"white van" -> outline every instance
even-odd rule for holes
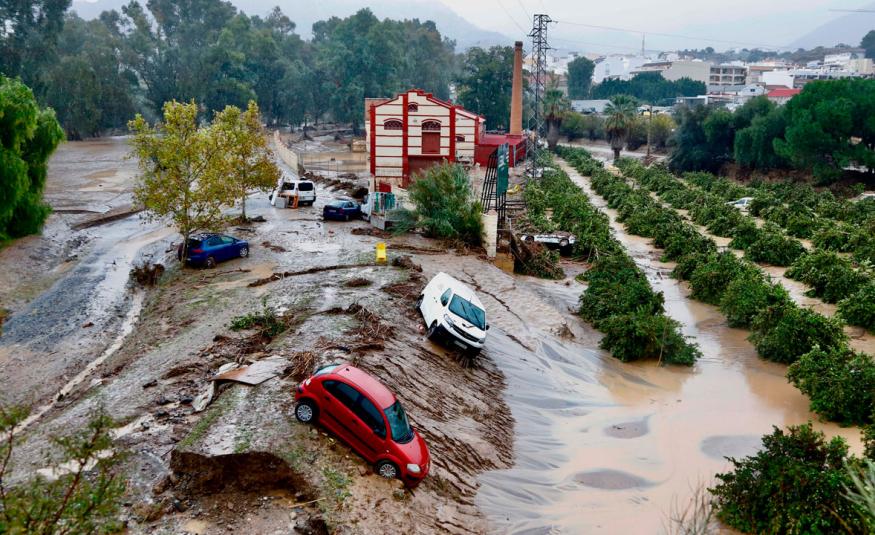
[[[433,340],[444,336],[451,344],[477,354],[483,347],[486,339],[486,332],[489,328],[484,307],[473,291],[469,287],[447,274],[442,272],[436,275],[425,287],[418,299],[417,306],[423,317],[428,328],[428,338]]]
[[[312,181],[306,180],[298,180],[282,179],[270,197],[272,207],[276,205],[278,197],[285,197],[288,199],[287,206],[292,206],[291,197],[298,196],[298,206],[307,205],[312,205],[316,199],[316,194],[315,185]]]

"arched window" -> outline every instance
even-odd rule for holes
[[[409,113],[410,112],[418,112],[418,104],[414,103],[409,103],[407,107]]]
[[[403,125],[401,121],[396,119],[390,119],[385,121],[383,127],[384,125],[384,130],[403,130]]]
[[[439,121],[433,120],[428,120],[423,122],[421,127],[422,131],[441,131],[441,125]]]
[[[465,136],[463,135],[456,135],[455,137],[455,141],[458,142],[464,142],[465,140]]]

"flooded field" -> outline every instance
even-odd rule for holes
[[[252,258],[232,261],[211,272],[171,270],[167,284],[143,294],[127,288],[129,267],[146,255],[169,262],[173,229],[132,216],[78,231],[82,219],[129,205],[133,162],[124,159],[126,142],[114,139],[64,145],[51,161],[48,197],[56,210],[43,237],[27,238],[0,252],[0,273],[7,284],[1,296],[13,311],[0,338],[0,388],[4,402],[28,401],[39,409],[22,445],[22,465],[30,466],[51,433],[80,424],[100,404],[129,425],[121,443],[132,451],[130,484],[134,505],[126,510],[133,533],[219,533],[247,529],[254,533],[284,532],[311,515],[323,515],[354,533],[377,533],[387,520],[400,527],[418,518],[414,531],[432,533],[659,533],[674,502],[684,503],[697,485],[712,483],[714,474],[728,468],[724,457],[751,454],[771,428],[815,420],[805,397],[784,379],[785,367],[759,360],[742,330],[728,328],[718,309],[687,299],[688,289],[669,276],[673,265],[662,263],[647,241],[628,235],[614,222],[616,235],[665,298],[667,311],[700,346],[704,357],[692,368],[619,363],[597,347],[601,335],[573,314],[584,286],[572,278],[586,266],[567,262],[565,281],[547,281],[505,273],[476,255],[445,251],[438,243],[416,236],[369,235],[367,224],[321,222],[321,207],[336,193],[318,185],[316,207],[296,210],[270,208],[263,194],[254,195],[246,208],[268,222],[229,230],[252,242]],[[408,495],[373,475],[361,459],[331,439],[294,422],[291,412],[292,377],[277,377],[252,390],[237,386],[223,390],[211,412],[194,413],[189,405],[220,364],[272,355],[293,360],[307,351],[318,360],[352,357],[395,389],[432,448],[435,469],[420,489]],[[425,340],[410,304],[418,284],[442,270],[473,286],[486,306],[492,328],[480,364],[465,370],[446,351]],[[167,489],[171,458],[177,449],[187,454],[177,467],[213,467],[240,454],[258,480],[280,456],[297,476],[305,474],[312,488],[257,487],[246,494],[215,488],[206,496]],[[227,341],[229,319],[258,307],[264,298],[298,318],[293,334],[270,345],[244,350]],[[372,311],[393,336],[367,345],[357,336],[353,303]],[[348,496],[335,509],[303,498],[326,484],[334,470],[346,477]],[[390,256],[408,255],[421,269],[369,266],[376,242],[387,241]],[[859,430],[817,423],[829,435],[842,435],[859,451]],[[273,274],[319,267],[326,270],[249,287]],[[185,507],[165,507],[155,518],[143,512],[162,505],[168,492]],[[596,205],[605,204],[590,191],[586,179],[567,169]],[[354,276],[367,278],[373,286],[352,289],[345,282]],[[396,286],[413,276],[410,288]]]

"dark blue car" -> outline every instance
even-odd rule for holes
[[[188,264],[213,268],[220,262],[236,258],[246,258],[249,254],[249,245],[247,241],[225,235],[213,234],[200,234],[189,237],[186,260]],[[180,243],[176,256],[181,260],[182,256],[182,246]]]
[[[340,199],[329,202],[323,209],[323,218],[326,220],[332,219],[348,221],[355,218],[361,218],[362,214],[360,205],[354,201],[346,199]]]

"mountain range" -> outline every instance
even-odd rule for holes
[[[859,8],[861,10],[874,12],[861,12],[849,13],[834,19],[818,27],[790,44],[793,49],[799,48],[810,49],[819,46],[830,47],[840,44],[846,44],[852,46],[858,46],[864,35],[875,28],[875,2]]]

